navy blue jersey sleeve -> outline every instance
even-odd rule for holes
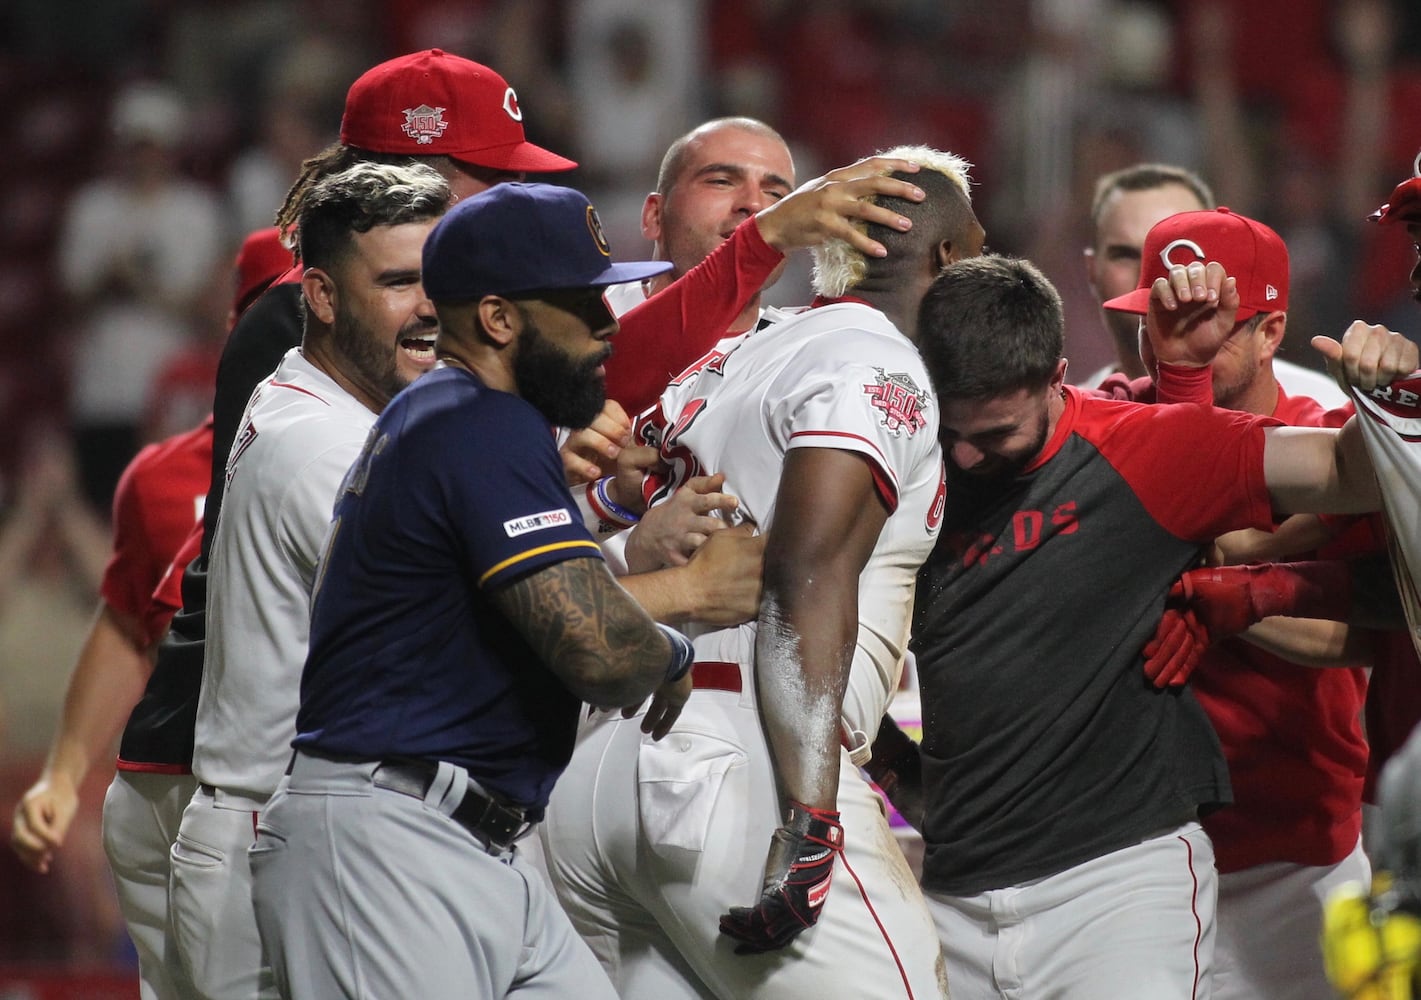
[[[497,588],[544,567],[571,558],[601,558],[601,551],[584,526],[568,488],[550,427],[533,406],[510,394],[486,390],[480,393],[476,423],[462,434],[450,435],[447,459],[443,466],[449,516],[468,548],[466,557],[476,582],[482,588]]]

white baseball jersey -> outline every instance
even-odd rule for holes
[[[637,306],[646,301],[648,297],[645,285],[641,282],[637,281],[608,286],[604,293],[604,298],[609,308],[618,319]]]
[[[1367,393],[1353,387],[1360,426],[1382,491],[1388,525],[1393,569],[1415,647],[1421,653],[1421,583],[1416,574],[1421,570],[1421,371]]]
[[[1326,409],[1333,409],[1343,406],[1349,401],[1349,397],[1333,379],[1324,373],[1275,357],[1273,363],[1274,376],[1289,396],[1304,396],[1314,399]]]
[[[293,348],[251,398],[227,462],[227,488],[213,545],[209,575],[208,628],[203,677],[197,713],[193,772],[202,783],[262,802],[275,788],[289,761],[309,632],[310,596],[316,567],[342,479],[359,452],[377,416]]]
[[[720,915],[759,897],[766,845],[781,820],[777,784],[755,697],[753,678],[755,625],[696,634],[697,666],[739,665],[729,684],[703,683],[701,679],[668,737],[656,742],[618,712],[594,712],[585,721],[571,763],[555,788],[542,831],[550,876],[566,910],[626,1000],[767,1000],[788,996],[947,997],[942,959],[931,917],[886,824],[881,801],[841,749],[836,805],[844,828],[843,854],[819,920],[784,949],[758,956],[736,955],[718,928]],[[910,618],[917,567],[935,544],[943,489],[937,407],[915,347],[881,313],[861,303],[842,302],[816,308],[724,341],[672,383],[636,432],[657,445],[674,474],[658,486],[658,497],[668,495],[690,476],[720,471],[741,503],[737,515],[771,531],[786,454],[795,447],[825,447],[856,452],[868,462],[884,502],[893,511],[860,578],[858,634],[844,710],[846,727],[872,735],[898,676]]]
[[[726,339],[668,386],[657,409],[636,429],[640,439],[657,445],[673,473],[651,498],[656,503],[692,476],[725,473],[725,491],[740,498],[739,516],[766,531],[773,529],[774,507],[787,452],[798,447],[830,448],[855,452],[870,464],[881,499],[892,513],[859,580],[859,636],[842,716],[847,732],[873,735],[898,682],[912,609],[917,569],[935,545],[944,492],[943,465],[937,438],[937,407],[923,363],[915,348],[879,310],[848,300],[807,310],[761,330]],[[698,659],[754,663],[754,624],[694,634]]]

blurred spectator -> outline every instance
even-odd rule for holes
[[[0,809],[8,816],[44,756],[50,731],[59,715],[69,671],[87,636],[109,550],[108,530],[79,492],[69,442],[49,432],[33,441],[12,502],[0,520]],[[63,961],[86,966],[113,961],[125,933],[110,884],[99,838],[99,802],[102,784],[87,787],[88,806],[74,817],[72,849],[47,883],[18,867],[18,861],[6,851],[0,871],[6,905],[0,908],[0,961]]]
[[[1325,34],[1299,48],[1322,47],[1307,78],[1327,80],[1326,109],[1307,96],[1314,88],[1307,82],[1276,95],[1254,82],[1236,54],[1251,42],[1235,6],[1212,0],[1191,10],[1189,34],[1196,98],[1207,141],[1210,176],[1219,178],[1219,203],[1269,219],[1290,248],[1294,290],[1287,335],[1278,357],[1319,370],[1325,365],[1309,343],[1315,334],[1335,336],[1356,315],[1354,294],[1365,218],[1380,181],[1393,22],[1386,0],[1340,0],[1334,5],[1337,58],[1331,58]],[[1313,3],[1298,6],[1296,27],[1313,23]]]
[[[0,524],[0,744],[10,756],[42,755],[58,708],[66,677],[86,633],[109,548],[107,527],[91,510],[79,491],[67,441],[50,433],[33,442],[13,502]]]
[[[706,14],[702,0],[670,0],[651,6],[631,0],[574,0],[568,17],[568,69],[572,92],[579,98],[577,149],[586,185],[594,188],[637,181],[653,174],[668,143],[702,118],[703,103],[700,88],[706,58],[701,41]]]
[[[707,15],[702,0],[671,0],[651,6],[631,0],[572,0],[567,15],[567,75],[570,90],[576,100],[573,140],[580,167],[577,184],[598,204],[608,240],[615,246],[637,246],[641,240],[638,224],[641,203],[668,143],[704,117],[701,84],[704,74],[703,23]]]
[[[235,233],[246,233],[271,225],[288,189],[300,173],[301,163],[337,139],[332,123],[338,121],[346,87],[352,78],[348,61],[325,39],[315,38],[293,44],[275,58],[271,77],[253,82],[259,99],[252,123],[256,141],[241,151],[233,162],[228,177],[229,220]]]
[[[113,161],[108,171],[79,189],[69,206],[58,250],[59,276],[75,307],[78,337],[72,354],[71,412],[82,492],[98,510],[107,511],[119,475],[138,449],[145,399],[154,374],[183,344],[191,312],[205,288],[223,247],[219,205],[210,191],[178,174],[174,158],[184,132],[184,107],[175,93],[161,85],[142,82],[120,92],[112,108]]]
[[[235,277],[231,267],[224,265],[214,269],[208,292],[201,296],[200,335],[166,364],[154,377],[145,410],[143,439],[149,443],[168,438],[200,423],[212,411],[218,367],[226,341],[239,315],[275,280],[293,267],[293,253],[281,242],[278,228],[266,225],[248,234],[236,255]]]

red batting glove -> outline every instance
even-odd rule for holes
[[[785,947],[799,934],[817,922],[830,887],[834,862],[842,851],[843,833],[838,811],[811,808],[792,800],[786,820],[772,835],[761,899],[754,907],[734,907],[720,918],[720,931],[737,940],[736,954],[756,954]]]
[[[1334,560],[1241,566],[1207,567],[1186,572],[1181,578],[1186,600],[1214,641],[1240,633],[1264,618],[1278,615],[1339,621],[1345,621],[1351,610],[1351,573],[1345,561]]]
[[[1163,615],[1155,634],[1143,649],[1145,676],[1158,688],[1183,685],[1200,662],[1210,643],[1207,631],[1202,627],[1193,611],[1183,605],[1183,588],[1177,582],[1172,589]]]
[[[1238,566],[1207,567],[1186,571],[1170,590],[1160,627],[1144,649],[1146,676],[1158,687],[1183,684],[1211,643],[1239,634],[1264,618],[1279,615],[1345,621],[1351,609],[1351,570],[1344,561],[1335,560]]]

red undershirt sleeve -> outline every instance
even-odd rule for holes
[[[1212,366],[1192,367],[1161,362],[1158,365],[1158,379],[1156,385],[1156,401],[1160,403],[1196,403],[1211,407],[1214,403],[1212,385]]]
[[[753,217],[740,224],[728,239],[692,270],[621,318],[619,333],[613,341],[614,353],[606,365],[606,396],[619,402],[629,414],[638,414],[654,403],[671,379],[701,357],[729,332],[728,328],[785,257],[763,240]]]

